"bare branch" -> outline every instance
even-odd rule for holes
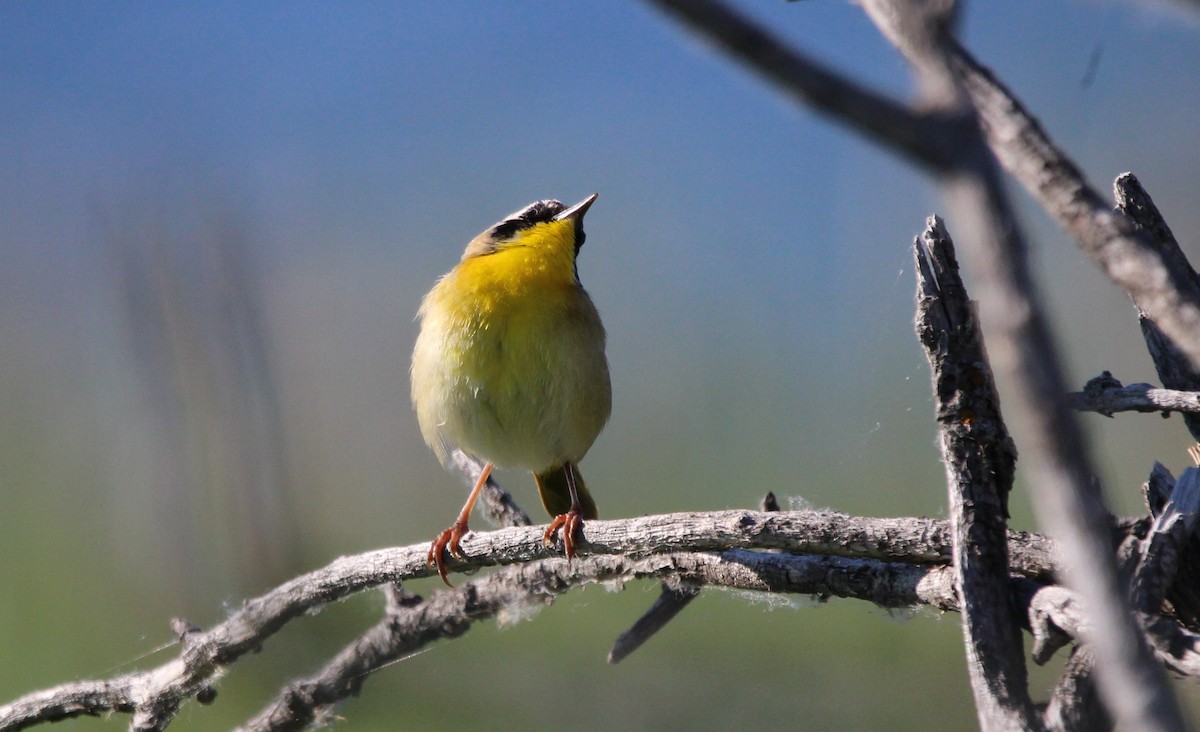
[[[1131,172],[1117,177],[1114,186],[1114,194],[1117,204],[1117,210],[1125,214],[1147,237],[1171,272],[1173,278],[1182,281],[1200,282],[1194,269],[1188,261],[1170,228],[1149,195]],[[1163,385],[1174,390],[1200,391],[1200,369],[1196,368],[1188,358],[1161,330],[1152,316],[1139,306],[1139,321],[1147,347]],[[1184,421],[1193,437],[1200,440],[1200,415],[1184,414]]]
[[[1071,407],[1077,410],[1096,412],[1109,416],[1118,412],[1132,411],[1148,413],[1159,412],[1163,413],[1178,412],[1200,414],[1200,392],[1158,388],[1146,383],[1123,385],[1117,382],[1066,395]]]
[[[635,623],[615,640],[607,658],[608,662],[612,664],[618,663],[639,648],[651,637],[659,631],[698,596],[701,588],[699,585],[687,585],[673,586],[664,582],[660,595],[648,610]]]
[[[1194,617],[1192,577],[1184,574],[1174,579],[1175,573],[1192,565],[1197,554],[1195,540],[1197,513],[1200,508],[1200,482],[1196,468],[1187,470],[1178,482],[1190,481],[1180,489],[1161,465],[1156,465],[1150,482],[1168,483],[1173,487],[1170,500],[1157,511],[1158,515],[1142,540],[1131,534],[1126,540],[1137,545],[1136,557],[1142,561],[1135,575],[1134,598],[1144,629],[1152,641],[1157,658],[1175,673],[1200,678],[1200,636],[1181,627],[1180,622]],[[1074,593],[1056,585],[1044,586],[1017,579],[1017,600],[1027,608],[1029,627],[1034,637],[1033,659],[1043,665],[1057,650],[1071,641],[1087,637],[1093,633]],[[1168,591],[1177,620],[1161,614],[1163,594]],[[1176,600],[1183,591],[1192,592]]]
[[[414,624],[409,616],[426,612],[422,598],[409,593],[397,583],[382,586],[386,601],[385,616],[381,621],[345,647],[315,675],[288,683],[262,712],[243,726],[242,730],[302,730],[330,715],[332,707],[358,692],[368,675],[405,657],[439,635],[407,632]],[[532,524],[529,516],[490,475],[481,494],[483,512],[491,522],[504,526],[527,526]],[[468,487],[473,487],[484,465],[456,448],[451,454],[453,465],[464,478]],[[453,635],[454,626],[443,624],[436,629],[447,635]]]
[[[366,677],[383,666],[440,639],[460,636],[479,620],[490,618],[505,610],[552,603],[555,597],[583,584],[661,578],[667,585],[693,587],[693,597],[702,585],[778,593],[793,593],[866,599],[884,607],[906,607],[917,604],[932,604],[943,609],[953,609],[952,586],[945,568],[836,557],[804,556],[733,550],[719,554],[673,553],[633,560],[617,556],[584,557],[573,560],[548,559],[507,567],[451,590],[435,592],[428,601],[410,599],[390,607],[388,617],[342,653],[316,676],[289,684],[273,704],[240,730],[247,732],[299,730],[329,714],[332,706],[358,691]]]
[[[990,144],[1000,161],[1076,239],[1085,252],[1151,316],[1195,366],[1200,369],[1200,285],[1170,267],[1147,236],[1126,217],[1112,211],[1097,191],[1089,186],[1077,167],[1055,144],[1015,96],[952,38],[947,37],[943,50],[977,111]],[[960,123],[952,114],[916,113],[818,65],[727,6],[713,0],[649,0],[802,102],[843,120],[872,139],[927,168],[945,173],[963,169]],[[903,34],[891,38],[899,44],[905,43]],[[895,13],[891,20],[903,20],[903,13]]]
[[[1042,586],[1027,585],[1023,588],[1030,592],[1023,602],[1029,627],[1034,639],[1031,655],[1036,664],[1043,665],[1062,647],[1075,640],[1082,638],[1088,630],[1085,619],[1074,594],[1058,585]]]
[[[1094,631],[1088,637],[1096,654],[1101,695],[1116,717],[1132,728],[1182,730],[1184,725],[1179,707],[1133,617],[1109,547],[1110,524],[1079,427],[1065,403],[1065,381],[1027,262],[1026,249],[993,161],[976,129],[974,135],[964,135],[961,172],[943,177],[947,197],[963,219],[965,251],[977,276],[981,315],[993,338],[992,351],[999,372],[1012,387],[1018,424],[1030,438],[1026,451],[1031,479],[1039,488],[1032,494],[1039,518],[1061,544],[1067,584],[1079,594]],[[1097,210],[1111,226],[1133,231],[1128,221],[1089,203],[1087,193],[1071,187],[1081,181],[1065,157],[1048,161],[1048,142],[1034,124],[1017,130],[1002,125],[1033,122],[1027,115],[1010,114],[1016,100],[1005,95],[1002,110],[996,99],[980,93],[981,89],[997,94],[1003,89],[973,63],[944,27],[942,3],[925,0],[865,0],[863,9],[915,67],[933,105],[960,110],[968,93],[998,154],[1018,178],[1034,160],[1044,205],[1059,207],[1051,212],[1066,218],[1085,248],[1103,245],[1107,253],[1115,242],[1112,230],[1099,240]],[[1042,145],[1001,146],[1022,131]],[[1192,333],[1200,356],[1200,329]],[[1161,303],[1142,303],[1157,314]]]
[[[979,116],[988,141],[1000,162],[1041,203],[1044,209],[1071,233],[1087,255],[1129,293],[1140,309],[1157,324],[1189,359],[1194,368],[1200,369],[1200,284],[1157,245],[1148,229],[1139,229],[1127,216],[1111,210],[1101,194],[1089,185],[1076,165],[1055,145],[1038,122],[1000,81],[953,39],[946,39],[945,49]]]
[[[1155,519],[1146,538],[1141,542],[1139,563],[1134,575],[1131,592],[1135,609],[1147,615],[1157,615],[1175,578],[1186,543],[1195,532],[1197,515],[1200,510],[1200,471],[1189,467],[1177,480],[1170,499],[1162,511]]]
[[[983,318],[996,334],[999,370],[1015,384],[1017,411],[1031,439],[1032,475],[1041,516],[1062,540],[1073,592],[1048,583],[1055,568],[1050,543],[1042,536],[1005,531],[1006,500],[1015,461],[965,291],[948,276],[921,316],[934,373],[951,498],[951,521],[853,518],[829,512],[764,513],[745,511],[676,514],[587,524],[580,557],[572,563],[549,555],[526,514],[490,480],[483,501],[492,520],[515,528],[467,537],[458,570],[503,567],[425,600],[405,593],[397,582],[428,575],[425,544],[346,557],[254,599],[212,630],[181,629],[181,655],[153,670],[35,692],[0,708],[0,730],[114,711],[131,714],[132,730],[162,730],[189,698],[212,699],[212,683],[232,663],[306,611],[371,587],[383,587],[389,603],[385,617],[314,675],[291,683],[245,730],[301,729],[328,717],[333,705],[356,693],[370,674],[435,640],[461,635],[475,622],[509,609],[552,602],[555,596],[588,582],[655,578],[664,584],[664,595],[615,645],[610,660],[619,660],[665,624],[705,586],[862,599],[888,608],[925,604],[949,611],[963,607],[970,670],[985,728],[1037,728],[1027,689],[1014,608],[1025,611],[1040,663],[1074,638],[1092,642],[1075,650],[1044,720],[1053,730],[1112,726],[1094,699],[1092,645],[1101,661],[1097,674],[1109,705],[1127,725],[1169,730],[1182,726],[1178,710],[1135,626],[1111,559],[1110,522],[1088,468],[1085,445],[1064,399],[1063,380],[1025,260],[1025,247],[982,134],[1003,163],[1077,239],[1088,254],[1130,293],[1145,316],[1147,339],[1166,388],[1110,385],[1095,394],[1071,395],[1077,409],[1181,411],[1196,435],[1200,426],[1200,284],[1158,213],[1131,175],[1118,180],[1118,213],[1111,211],[1019,102],[948,34],[952,0],[865,0],[869,14],[918,69],[933,105],[918,112],[821,66],[715,0],[647,0],[708,38],[790,94],[942,176],[948,198],[962,210],[968,252],[980,271]],[[1184,553],[1196,551],[1192,528],[1197,501],[1179,492],[1169,503],[1150,490],[1155,518],[1131,523],[1124,546],[1139,562],[1132,597],[1160,659],[1182,673],[1200,676],[1200,638],[1161,613],[1165,597],[1183,618],[1172,587]],[[936,265],[924,259],[924,297],[951,272],[948,235],[936,220],[925,234]],[[468,479],[478,474],[479,464],[459,453],[454,464]]]
[[[1064,384],[1046,324],[1042,319],[1020,236],[990,156],[983,151],[973,122],[963,125],[961,94],[969,94],[998,157],[1078,239],[1085,250],[1155,318],[1196,364],[1200,362],[1200,287],[1174,280],[1125,216],[1114,215],[1010,93],[960,47],[946,30],[951,2],[888,2],[881,0],[864,4],[879,27],[920,70],[922,83],[960,154],[951,163],[934,153],[925,155],[926,164],[944,172],[947,195],[963,215],[962,225],[974,240],[967,249],[981,275],[980,294],[985,324],[1000,334],[996,360],[1002,372],[1018,385],[1017,411],[1035,446],[1031,456],[1040,514],[1069,547],[1070,583],[1084,593],[1088,607],[1098,612],[1096,635],[1105,643],[1098,650],[1106,699],[1125,721],[1148,720],[1152,727],[1178,729],[1182,724],[1178,708],[1131,618],[1107,545],[1108,517],[1089,469],[1084,442],[1064,403]],[[687,20],[711,38],[722,38],[721,26],[734,27],[740,19],[724,7],[720,13],[696,12]],[[725,49],[773,79],[777,75],[735,43],[726,42]],[[876,139],[911,156],[918,153],[883,134]],[[862,127],[852,116],[832,106],[825,109]],[[803,73],[782,82],[803,85]],[[694,3],[706,9],[716,3]],[[686,3],[660,3],[674,8]]]
[[[942,169],[952,165],[954,158],[951,146],[946,143],[945,120],[920,112],[915,112],[904,105],[875,92],[803,55],[767,30],[724,4],[713,0],[646,0],[754,71],[800,102],[848,123],[869,137],[902,154],[923,167]]]
[[[1146,630],[1153,643],[1158,656],[1172,672],[1189,677],[1200,677],[1200,635],[1185,630],[1176,623],[1165,617],[1158,617],[1146,622]]]
[[[664,581],[660,595],[646,612],[627,630],[615,640],[608,656],[608,663],[616,664],[635,651],[673,619],[698,596],[700,587],[689,585],[676,586]],[[760,501],[759,510],[766,512],[777,512],[781,509],[773,492],[768,491]]]
[[[680,513],[613,521],[588,521],[579,546],[590,555],[647,557],[647,563],[664,554],[749,549],[783,549],[794,552],[827,553],[844,563],[774,564],[758,557],[789,556],[748,552],[738,559],[736,568],[723,565],[721,581],[672,560],[647,572],[760,591],[797,591],[844,596],[861,596],[873,602],[908,603],[921,601],[922,593],[941,598],[930,586],[937,567],[951,556],[947,523],[930,519],[860,519],[829,512],[778,512],[724,511],[709,513]],[[238,612],[210,630],[187,634],[180,657],[149,671],[103,680],[77,682],[26,696],[0,708],[0,731],[17,730],[39,722],[118,711],[150,713],[204,692],[225,667],[249,651],[256,650],[289,621],[313,609],[373,587],[431,575],[426,563],[428,543],[382,550],[338,559],[321,569],[296,578],[262,596],[246,601]],[[555,554],[541,546],[543,527],[516,527],[469,535],[462,543],[467,560],[453,562],[456,570],[534,562]],[[1011,532],[1009,549],[1015,569],[1031,577],[1047,578],[1054,572],[1052,544],[1039,535]],[[888,563],[886,568],[868,571],[873,565],[866,560]],[[577,557],[574,570],[588,566]]]
[[[697,597],[701,588],[697,585],[682,585],[664,582],[659,596],[647,611],[628,629],[616,638],[607,659],[610,664],[617,664],[635,651],[664,627]],[[760,501],[759,510],[766,512],[777,512],[781,509],[773,492],[768,491]]]
[[[412,622],[404,623],[405,611],[413,612],[424,604],[422,598],[408,593],[397,584],[383,586],[387,605],[384,619],[342,650],[316,674],[307,678],[295,680],[286,685],[261,713],[238,729],[258,732],[308,729],[311,725],[325,720],[332,706],[358,693],[369,675],[398,660],[438,637],[452,635],[456,627],[448,625],[437,629],[432,633],[427,629],[412,629]]]
[[[1178,673],[1200,672],[1200,655],[1197,651],[1197,636],[1184,630],[1160,615],[1163,602],[1175,581],[1183,555],[1196,533],[1197,514],[1200,510],[1200,469],[1188,468],[1177,480],[1169,500],[1152,524],[1147,536],[1140,544],[1140,561],[1134,575],[1132,590],[1133,603],[1146,625],[1159,657]]]
[[[1020,623],[1011,600],[1006,537],[1007,499],[1013,480],[1017,452],[1005,427],[976,316],[960,277],[952,243],[940,218],[931,216],[922,235],[914,241],[917,276],[917,330],[932,371],[943,462],[946,468],[953,539],[955,580],[960,594],[969,673],[982,729],[1027,730],[1040,727],[1028,690]]]
[[[1200,630],[1200,537],[1193,533],[1182,548],[1183,557],[1177,562],[1175,581],[1170,584],[1167,597],[1173,614],[1184,627],[1194,632]],[[1162,464],[1156,462],[1147,481],[1142,488],[1151,516],[1157,519],[1165,509],[1175,492],[1176,480]],[[1148,530],[1140,533],[1145,536]]]
[[[560,558],[541,559],[540,527],[524,527],[471,535],[464,543],[474,564],[516,563],[449,591],[435,592],[426,602],[403,594],[389,583],[427,575],[426,543],[343,558],[247,603],[227,621],[205,632],[176,622],[184,645],[180,657],[152,670],[105,680],[79,682],[28,695],[0,709],[0,730],[6,731],[73,716],[120,712],[136,714],[135,724],[158,729],[192,696],[211,699],[211,683],[244,653],[260,647],[287,622],[321,605],[374,586],[384,586],[390,597],[387,617],[353,643],[313,676],[293,682],[245,728],[251,730],[299,729],[330,714],[333,705],[357,692],[368,675],[436,640],[461,635],[474,622],[510,608],[542,603],[584,582],[655,578],[675,587],[717,586],[743,590],[857,598],[890,608],[925,604],[948,612],[960,608],[952,570],[944,564],[951,551],[947,523],[922,519],[861,519],[820,512],[765,513],[728,511],[709,514],[678,514],[617,521],[592,521],[586,525],[584,547],[592,553],[569,563]],[[1053,573],[1050,544],[1039,536],[1011,532],[1009,551],[1030,576],[1048,579]],[[1020,606],[1039,596],[1039,585],[1028,577],[1015,576],[1009,581]],[[1051,609],[1052,622],[1073,634],[1083,624]],[[839,555],[797,555],[807,547],[825,547]],[[662,536],[669,526],[683,527],[682,539]],[[713,529],[708,539],[694,539],[702,524]],[[707,550],[690,552],[688,541]],[[1179,638],[1178,627],[1162,630]]]
[[[1073,652],[1052,694],[1044,715],[1047,729],[1057,732],[1075,731],[1102,732],[1113,728],[1113,723],[1100,701],[1093,678],[1095,659],[1091,651],[1085,646],[1079,646]]]

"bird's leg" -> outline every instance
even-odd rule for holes
[[[583,526],[582,507],[576,483],[575,468],[573,462],[566,462],[563,467],[565,471],[571,503],[570,507],[566,513],[556,516],[549,525],[543,537],[543,546],[549,545],[555,532],[561,527],[563,531],[563,543],[566,556],[569,561],[575,556],[575,536]]]
[[[451,555],[459,559],[463,558],[459,543],[469,530],[468,522],[474,506],[494,467],[492,463],[486,463],[483,468],[456,520],[432,542],[427,559],[428,566],[435,567],[439,575],[447,586],[452,586],[447,577],[448,573],[444,552],[447,548]]]

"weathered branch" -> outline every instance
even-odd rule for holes
[[[701,586],[667,582],[663,582],[659,596],[647,611],[628,629],[616,638],[607,659],[610,664],[618,663],[638,649],[672,620],[697,597],[700,591]],[[781,509],[773,492],[768,491],[761,500],[759,510],[766,512],[777,512]]]
[[[664,582],[659,596],[651,606],[630,628],[617,637],[608,655],[608,662],[612,664],[618,663],[635,651],[673,619],[697,597],[701,588],[696,585],[680,585]],[[761,500],[759,510],[766,512],[777,512],[781,509],[773,492],[768,491]]]
[[[935,169],[944,169],[952,164],[954,157],[943,129],[946,121],[936,116],[916,111],[879,93],[870,90],[799,52],[769,31],[722,3],[714,0],[647,0],[698,35],[715,44],[733,58],[743,63],[800,102],[843,121],[880,143],[904,155],[914,163]]]
[[[1061,544],[1067,585],[1078,593],[1094,630],[1088,639],[1097,657],[1097,676],[1105,703],[1119,721],[1146,729],[1183,730],[1182,715],[1163,673],[1133,618],[1109,545],[1110,523],[1079,426],[1064,402],[1065,380],[1028,264],[1026,247],[992,157],[975,127],[973,134],[963,129],[960,172],[942,177],[944,189],[966,232],[964,251],[977,278],[981,317],[989,333],[994,364],[1011,387],[1019,431],[1030,437],[1025,451],[1038,517]],[[1048,177],[1038,179],[1044,204],[1067,222],[1090,254],[1102,245],[1107,253],[1117,240],[1108,228],[1100,232],[1096,207],[1107,223],[1116,218],[1104,207],[1084,206],[1088,196],[1065,195],[1064,187],[1082,182],[1064,157],[1050,162],[1048,142],[1035,125],[1014,129],[1011,125],[1033,121],[1027,115],[1011,113],[1015,101],[976,64],[949,34],[940,15],[946,3],[922,0],[865,0],[863,7],[885,36],[907,57],[920,77],[930,104],[948,110],[962,110],[968,97],[997,153],[1018,178],[1033,161],[1044,174],[1051,165],[1059,165]],[[1023,131],[1034,143],[1009,148],[1001,144]],[[1162,304],[1132,290],[1135,299],[1157,314]],[[1127,251],[1121,265],[1151,267],[1153,262],[1134,261]],[[1132,231],[1132,225],[1122,217],[1114,226]],[[1200,357],[1200,326],[1195,331],[1196,353]],[[997,108],[1000,96],[1008,107]]]
[[[929,360],[933,379],[943,463],[946,469],[953,540],[955,581],[960,595],[969,674],[981,725],[984,730],[1032,730],[1041,726],[1028,691],[1020,622],[1011,599],[1006,538],[1007,500],[1014,478],[1016,450],[1004,424],[997,395],[974,310],[959,275],[952,242],[941,220],[934,215],[914,243],[917,277],[917,332]]]
[[[628,629],[616,638],[607,658],[608,662],[614,664],[618,663],[635,651],[651,637],[659,631],[695,599],[700,594],[701,586],[693,584],[676,584],[664,583],[659,596],[647,611]]]
[[[245,730],[301,729],[328,716],[333,705],[356,693],[372,672],[439,639],[464,634],[474,622],[511,609],[545,602],[583,583],[655,578],[667,588],[658,602],[613,648],[617,659],[645,640],[705,586],[862,599],[889,608],[924,603],[947,611],[963,608],[969,666],[985,728],[1037,728],[1027,690],[1014,609],[1024,611],[1040,663],[1071,640],[1092,639],[1109,704],[1124,720],[1166,729],[1180,726],[1178,713],[1131,621],[1112,562],[1108,518],[1089,473],[1084,444],[1062,398],[1062,380],[1024,257],[1024,245],[977,124],[1004,165],[1073,233],[1087,253],[1130,293],[1146,317],[1148,343],[1177,374],[1192,370],[1183,382],[1167,375],[1156,354],[1164,390],[1138,384],[1071,396],[1077,409],[1183,411],[1195,435],[1200,424],[1200,284],[1157,211],[1134,180],[1118,180],[1119,213],[1113,214],[1016,99],[944,31],[950,1],[866,0],[873,18],[920,70],[935,103],[924,112],[911,109],[822,67],[716,1],[708,0],[649,0],[699,31],[800,99],[943,176],[949,198],[961,206],[980,273],[982,312],[997,334],[1000,369],[1012,379],[1027,432],[1040,512],[1064,543],[1074,592],[1048,584],[1055,570],[1050,543],[1042,536],[1005,531],[1005,502],[1015,459],[961,284],[932,275],[951,272],[946,262],[923,269],[925,297],[956,291],[924,309],[951,495],[951,520],[854,518],[828,512],[763,513],[744,511],[678,514],[587,524],[580,557],[569,563],[541,548],[541,528],[514,528],[468,537],[454,569],[501,568],[425,600],[404,593],[398,582],[428,575],[425,544],[343,558],[251,601],[214,629],[180,629],[181,655],[153,670],[32,693],[0,709],[0,731],[82,715],[129,713],[133,730],[162,730],[189,698],[212,699],[212,682],[243,654],[259,648],[286,623],[319,606],[372,587],[382,587],[389,601],[385,617],[315,674],[290,683]],[[1174,497],[1124,543],[1137,563],[1132,600],[1161,660],[1182,673],[1200,676],[1200,638],[1161,613],[1184,554],[1194,552],[1194,498]],[[1091,645],[1077,647],[1046,711],[1045,724],[1054,730],[1111,726],[1095,699]],[[484,508],[500,524],[526,527],[530,518],[490,481]],[[937,221],[926,233],[930,253],[948,247],[948,236]],[[455,463],[466,476],[478,473],[478,464],[459,454]]]
[[[1132,172],[1116,177],[1114,192],[1118,211],[1124,213],[1147,238],[1175,279],[1183,281],[1200,282],[1199,278],[1180,247],[1171,229],[1146,191]],[[1174,389],[1200,392],[1200,370],[1163,332],[1152,315],[1139,305],[1139,321],[1144,339],[1160,379],[1164,386]],[[1200,414],[1185,414],[1183,420],[1193,437],[1200,440]]]
[[[948,612],[960,608],[953,570],[944,563],[929,563],[927,557],[949,555],[947,526],[924,519],[891,519],[893,538],[868,547],[846,546],[850,553],[877,554],[885,545],[894,559],[791,553],[784,538],[788,528],[803,525],[828,537],[869,536],[860,519],[825,514],[813,525],[793,521],[797,514],[777,514],[784,522],[763,533],[758,513],[733,511],[714,514],[688,514],[586,524],[585,534],[612,546],[624,542],[626,554],[580,556],[570,563],[561,558],[529,559],[534,552],[516,549],[523,540],[540,546],[540,529],[507,529],[469,537],[475,550],[492,547],[518,562],[422,600],[405,594],[392,584],[398,580],[430,574],[425,564],[426,543],[343,558],[247,603],[225,622],[206,631],[185,629],[181,656],[153,670],[102,680],[77,682],[28,695],[0,709],[0,730],[6,732],[73,716],[121,712],[164,723],[189,698],[211,699],[210,684],[244,653],[261,648],[287,622],[336,599],[378,585],[390,596],[386,617],[309,678],[292,681],[244,730],[298,730],[329,715],[333,706],[356,693],[373,672],[437,640],[462,635],[473,623],[506,610],[550,602],[555,596],[586,583],[655,578],[673,586],[705,587],[858,599],[893,608],[925,605]],[[702,552],[662,550],[663,543],[647,540],[659,523],[708,516],[712,525],[732,522],[745,528],[745,548]],[[1041,603],[1044,621],[1075,637],[1083,624],[1069,599],[1057,607]],[[1050,589],[1026,576],[1010,577],[1013,600],[1032,618],[1037,598]],[[1039,544],[1038,557],[1050,556],[1043,539],[1020,534],[1009,546],[1016,556]],[[1177,627],[1164,620],[1160,633],[1167,638],[1188,639]],[[796,540],[796,546],[822,543],[811,536]],[[901,546],[916,550],[907,557],[894,551]],[[764,546],[781,547],[786,551],[761,551]],[[1036,575],[1050,577],[1049,566]],[[653,545],[663,553],[649,554]]]
[[[947,567],[823,556],[803,556],[736,550],[719,554],[672,553],[635,560],[617,556],[577,558],[573,563],[552,559],[511,566],[451,590],[435,592],[428,600],[410,598],[390,604],[388,616],[313,677],[290,683],[263,713],[241,728],[242,732],[300,730],[331,712],[332,705],[357,692],[370,673],[437,640],[461,636],[475,623],[507,610],[551,603],[555,597],[583,584],[658,578],[668,585],[692,588],[692,597],[704,586],[753,591],[862,599],[890,609],[925,604],[945,611],[958,609],[950,572]]]
[[[1195,537],[1200,503],[1200,469],[1188,468],[1177,480],[1169,500],[1154,520],[1147,535],[1139,544],[1139,561],[1133,577],[1131,594],[1134,606],[1148,631],[1158,657],[1179,674],[1200,671],[1200,655],[1197,651],[1198,637],[1161,616],[1162,608],[1182,564],[1181,559]]]
[[[440,637],[451,637],[467,630],[466,624],[456,625],[450,622],[434,627],[423,627],[410,616],[435,610],[420,597],[407,593],[398,583],[382,587],[387,602],[384,618],[340,652],[317,673],[309,677],[290,681],[262,712],[238,729],[242,732],[276,732],[304,730],[332,715],[332,708],[351,696],[357,695],[369,675],[406,656]]]
[[[1183,550],[1183,560],[1178,563],[1175,582],[1170,586],[1167,597],[1173,613],[1183,626],[1193,632],[1200,631],[1200,537],[1194,534],[1187,540]],[[1155,463],[1148,480],[1143,486],[1143,493],[1152,518],[1157,518],[1162,514],[1175,491],[1176,480],[1162,464]]]
[[[1131,592],[1135,609],[1146,615],[1157,615],[1176,576],[1186,544],[1195,532],[1197,515],[1200,510],[1200,471],[1189,467],[1177,480],[1170,499],[1159,515],[1154,520],[1147,535],[1140,544],[1138,565],[1134,573]]]
[[[961,123],[961,95],[968,95],[992,146],[1003,163],[1079,241],[1084,250],[1136,299],[1195,363],[1200,363],[1200,289],[1172,274],[1129,220],[1110,211],[1068,158],[1060,152],[1015,98],[944,31],[942,13],[950,3],[879,2],[864,4],[881,29],[917,67],[943,123],[940,130],[960,151],[953,166],[929,150],[906,147],[884,135],[874,137],[909,155],[924,155],[928,165],[943,172],[949,198],[957,205],[980,282],[979,293],[985,324],[1000,336],[992,346],[1000,369],[1017,387],[1017,413],[1032,439],[1030,458],[1040,515],[1070,550],[1071,585],[1082,591],[1088,606],[1098,612],[1096,633],[1105,643],[1097,651],[1105,697],[1127,721],[1143,719],[1160,728],[1177,729],[1182,725],[1179,710],[1132,619],[1106,543],[1108,517],[1088,466],[1085,443],[1064,403],[1065,385],[1026,263],[1023,244],[990,156],[982,150],[978,130]],[[687,22],[718,42],[738,20],[734,12],[715,3],[657,3],[674,7],[695,5],[706,10],[688,15]],[[726,49],[773,80],[779,74],[737,43],[723,42]],[[857,124],[851,115],[831,106],[825,109]],[[806,77],[800,73],[791,84],[803,85]]]
[[[1095,662],[1094,654],[1085,646],[1078,646],[1072,653],[1058,682],[1053,690],[1044,714],[1046,728],[1055,732],[1066,732],[1085,729],[1089,732],[1102,732],[1113,728],[1113,723],[1099,699],[1098,691],[1093,679]]]
[[[1043,665],[1049,661],[1057,651],[1069,643],[1081,638],[1088,632],[1086,621],[1074,594],[1059,585],[1040,586],[1026,583],[1020,587],[1021,603],[1026,612],[1026,620],[1034,641],[1030,655],[1036,664]]]
[[[1186,416],[1200,414],[1200,392],[1159,388],[1143,383],[1123,385],[1106,372],[1089,383],[1083,391],[1067,394],[1070,407],[1080,411],[1089,411],[1111,416],[1115,413],[1128,411],[1154,413],[1183,412]],[[1105,383],[1098,383],[1101,378]]]
[[[1041,203],[1044,209],[1072,234],[1083,251],[1131,296],[1140,309],[1157,324],[1196,369],[1200,369],[1200,284],[1192,273],[1182,267],[1154,241],[1149,229],[1139,229],[1130,218],[1110,209],[1110,204],[1086,181],[1078,167],[1052,141],[1036,119],[1000,81],[953,39],[947,39],[945,48],[979,116],[990,146],[1003,166]]]
[[[1089,185],[1076,165],[1059,149],[1021,102],[963,47],[947,35],[942,49],[978,114],[990,145],[999,160],[1075,238],[1083,250],[1157,323],[1195,367],[1200,370],[1200,284],[1172,265],[1128,217],[1113,212],[1097,191]],[[712,0],[648,0],[804,103],[836,117],[890,149],[931,170],[947,173],[972,167],[962,154],[960,119],[936,112],[916,113],[808,59],[726,5]],[[897,7],[892,20],[915,15]],[[903,36],[892,36],[893,42],[906,43]]]
[[[446,622],[432,629],[417,628],[414,633],[412,617],[429,611],[421,597],[407,592],[398,582],[381,587],[386,601],[384,619],[346,646],[316,674],[304,679],[297,679],[284,686],[264,710],[239,729],[249,732],[303,730],[331,715],[333,706],[358,693],[369,674],[403,658],[437,637],[454,635],[458,628]],[[507,527],[526,526],[533,524],[528,515],[499,484],[493,477],[489,477],[481,494],[481,509],[491,523]],[[459,450],[451,453],[453,467],[462,475],[468,487],[473,487],[484,467],[482,463]]]
[[[1190,610],[1186,618],[1172,618],[1162,613],[1163,597],[1189,588],[1187,578],[1174,579],[1178,570],[1195,562],[1198,556],[1194,542],[1197,517],[1200,506],[1200,473],[1189,468],[1179,482],[1189,481],[1181,488],[1174,483],[1169,501],[1164,505],[1142,539],[1132,535],[1125,539],[1137,546],[1135,559],[1140,561],[1134,575],[1133,600],[1144,629],[1153,644],[1156,656],[1168,669],[1185,676],[1200,678],[1200,636],[1182,627],[1181,622],[1195,611],[1194,605],[1173,604],[1172,608],[1178,616],[1180,609]],[[1040,585],[1019,579],[1017,586],[1018,601],[1026,607],[1030,629],[1034,637],[1033,658],[1039,664],[1045,663],[1056,650],[1072,641],[1087,637],[1093,633],[1074,592],[1055,585]],[[1157,466],[1152,478],[1163,471]]]
[[[810,557],[791,557],[797,561],[778,563],[767,560],[791,556],[746,552],[754,556],[737,556],[736,569],[723,564],[720,582],[705,574],[708,560],[672,560],[657,564],[625,564],[639,576],[657,573],[745,589],[795,591],[842,596],[862,596],[869,601],[915,603],[940,565],[951,555],[947,522],[928,519],[855,518],[829,512],[780,512],[724,511],[709,513],[685,513],[587,523],[580,546],[591,555],[575,560],[573,571],[586,580],[585,568],[594,567],[595,576],[616,577],[601,558],[644,557],[646,562],[677,552],[726,552],[730,549],[781,549],[791,552],[829,553],[826,565]],[[289,621],[313,609],[369,588],[431,575],[426,563],[428,543],[341,558],[321,569],[296,578],[262,596],[245,602],[238,612],[210,630],[186,634],[180,657],[149,671],[102,680],[78,682],[26,696],[0,708],[0,730],[17,730],[43,721],[118,711],[143,714],[165,710],[208,689],[229,663],[258,648]],[[462,542],[466,560],[452,562],[457,571],[487,566],[516,564],[554,567],[555,560],[536,561],[555,554],[541,546],[541,527],[517,527],[470,535]],[[1054,570],[1051,543],[1036,534],[1010,533],[1014,569],[1031,577],[1049,578]],[[564,561],[554,576],[574,576]],[[902,584],[910,595],[896,594]]]

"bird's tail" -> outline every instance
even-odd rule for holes
[[[571,507],[570,493],[568,485],[565,466],[559,466],[535,475],[535,479],[543,505],[551,517],[556,517],[567,512]],[[596,505],[586,486],[579,469],[575,465],[574,472],[581,505],[583,519],[595,519],[599,517]]]

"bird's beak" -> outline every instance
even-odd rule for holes
[[[598,193],[595,193],[587,198],[569,207],[555,216],[553,220],[558,221],[571,219],[580,222],[587,211],[598,197]]]

